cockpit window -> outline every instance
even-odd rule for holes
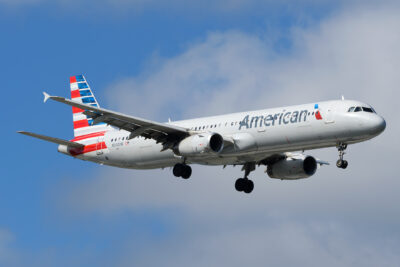
[[[372,109],[367,107],[362,107],[363,111],[371,113],[374,113]]]
[[[363,112],[361,111],[372,113],[376,113],[374,109],[370,107],[350,107],[348,111],[349,112]]]

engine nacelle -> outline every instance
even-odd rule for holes
[[[271,165],[268,165],[267,172],[269,177],[278,179],[287,180],[293,180],[298,179],[307,178],[315,174],[317,167],[317,162],[315,158],[311,156],[307,156],[303,159],[288,158],[279,161]]]
[[[177,146],[174,150],[175,153],[182,156],[192,156],[208,154],[217,154],[222,151],[224,146],[224,142],[223,138],[220,134],[216,133],[205,133],[203,134],[199,134],[190,136],[182,140]]]

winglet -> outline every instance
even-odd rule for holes
[[[44,103],[46,103],[46,102],[50,97],[50,95],[45,92],[43,92],[44,98]]]

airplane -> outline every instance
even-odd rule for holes
[[[271,179],[292,180],[307,178],[315,174],[318,167],[330,164],[303,153],[308,150],[331,147],[337,147],[339,154],[336,166],[345,170],[349,164],[344,158],[347,145],[362,142],[377,136],[385,130],[386,122],[370,105],[357,101],[344,99],[292,106],[244,112],[186,120],[161,123],[108,110],[100,107],[83,74],[70,77],[71,99],[50,95],[44,92],[44,102],[51,100],[72,106],[74,133],[73,140],[65,140],[20,130],[19,133],[58,144],[58,152],[83,160],[116,167],[134,169],[151,169],[172,167],[173,176],[188,179],[192,173],[191,164],[233,166],[242,166],[245,175],[235,181],[235,189],[240,192],[251,193],[255,184],[247,176],[260,165],[266,166],[266,172]]]

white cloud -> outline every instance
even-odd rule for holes
[[[147,249],[146,253],[137,255],[133,249],[130,253],[136,256],[122,259],[120,266],[141,265],[156,265],[187,266],[189,262],[191,266],[241,266],[245,265],[252,266],[342,266],[395,266],[391,263],[398,261],[399,257],[388,250],[376,250],[368,244],[357,244],[360,246],[354,247],[352,236],[339,226],[334,224],[307,224],[287,222],[283,224],[247,225],[230,228],[229,225],[223,229],[207,229],[202,235],[193,236],[187,232],[187,238],[166,244],[157,245]]]
[[[154,58],[143,74],[114,83],[108,91],[110,104],[119,110],[152,119],[167,119],[167,114],[177,113],[183,118],[315,101],[337,98],[343,93],[346,97],[369,102],[386,118],[388,125],[386,132],[372,141],[349,147],[350,166],[345,172],[333,166],[322,168],[312,179],[290,182],[269,180],[261,169],[252,174],[257,188],[250,196],[234,192],[234,178],[241,176],[240,168],[194,167],[194,176],[187,181],[174,178],[169,170],[133,171],[102,168],[94,177],[83,182],[66,182],[62,185],[67,209],[91,214],[95,212],[107,216],[128,210],[162,210],[177,209],[179,233],[173,244],[160,242],[144,248],[143,257],[133,258],[128,244],[121,265],[131,261],[147,261],[155,251],[160,256],[149,259],[156,265],[161,262],[175,266],[193,264],[192,257],[210,266],[251,263],[251,265],[292,265],[307,266],[312,265],[351,266],[355,265],[370,266],[382,265],[395,266],[399,261],[399,235],[395,232],[400,221],[399,196],[397,190],[400,185],[397,167],[398,139],[399,133],[397,103],[399,96],[400,75],[396,72],[400,69],[399,31],[400,25],[399,9],[356,9],[339,14],[311,29],[294,29],[291,36],[294,46],[287,54],[276,53],[267,35],[257,36],[234,31],[211,33],[205,39],[189,45],[184,53],[173,58]],[[334,162],[338,154],[332,149],[309,152]]]

